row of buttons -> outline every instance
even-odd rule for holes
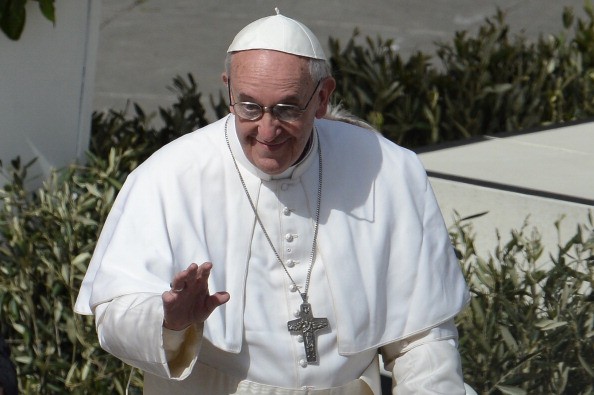
[[[285,236],[285,240],[289,243],[294,241],[299,236],[296,234],[287,233]],[[288,259],[286,262],[286,267],[292,268],[300,262],[292,259]],[[299,366],[303,368],[307,367],[308,363],[305,358],[301,358],[298,362]],[[289,207],[284,207],[282,211],[283,215],[290,216],[292,211]],[[300,289],[295,284],[291,284],[290,289],[291,292],[296,292]],[[296,339],[298,343],[304,343],[303,335],[297,335]],[[296,318],[300,318],[300,311],[298,308],[293,314]],[[282,190],[288,190],[288,184],[283,184],[281,187]],[[312,389],[314,388],[305,386],[303,389]],[[287,250],[290,252],[290,249]]]
[[[295,241],[293,240],[299,236],[296,234],[287,233],[285,236],[285,241],[290,242]],[[286,262],[287,267],[291,268],[295,266],[298,262],[292,259],[288,259]],[[285,216],[290,216],[291,214],[291,209],[287,207],[284,207],[282,211]],[[291,252],[291,248],[287,248],[287,252]],[[294,292],[297,290],[292,288],[290,292]]]
[[[293,240],[299,236],[296,234],[287,233],[285,236],[285,240],[290,243],[290,242],[295,241]],[[290,216],[292,212],[290,208],[286,207],[284,207],[282,211],[285,216]],[[289,259],[286,263],[288,267],[293,267],[294,265],[294,261],[290,260]],[[292,251],[291,247],[287,247],[286,250],[287,253],[291,253]],[[288,184],[283,184],[283,188],[286,185]],[[282,189],[285,190],[287,189]]]
[[[303,367],[301,368],[306,368],[308,365],[308,363],[306,359],[305,358],[301,358],[298,362],[299,366]],[[303,343],[304,341],[303,335],[298,335],[297,334],[296,339],[298,343]],[[293,314],[296,318],[299,318],[300,316],[300,310],[296,310]]]

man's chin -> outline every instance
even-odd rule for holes
[[[285,164],[284,162],[280,162],[274,159],[268,158],[266,159],[262,159],[253,164],[261,171],[272,176],[280,174],[289,168],[291,164]]]

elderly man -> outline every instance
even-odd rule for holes
[[[324,118],[335,83],[318,40],[305,25],[278,14],[254,22],[239,32],[229,48],[223,79],[229,92],[231,115],[195,132],[182,137],[157,152],[129,176],[107,220],[77,300],[76,311],[95,315],[100,344],[110,353],[145,372],[145,394],[379,394],[378,349],[388,370],[394,373],[394,391],[400,394],[464,394],[454,317],[468,301],[468,293],[426,174],[414,154],[397,146],[368,129]]]

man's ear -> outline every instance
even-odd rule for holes
[[[331,96],[336,86],[336,80],[332,77],[327,77],[322,81],[320,90],[318,94],[319,98],[319,104],[317,109],[315,115],[318,119],[322,118],[326,115]]]
[[[224,72],[221,74],[221,78],[226,88],[228,89],[229,80],[228,76],[226,72]],[[234,108],[228,102],[229,106],[229,111],[234,114]],[[228,98],[229,102],[231,99],[229,96]]]

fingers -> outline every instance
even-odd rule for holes
[[[195,293],[204,293],[208,294],[208,280],[212,267],[212,263],[206,262],[199,266],[193,262],[187,270],[187,277],[186,281],[189,289]]]
[[[171,289],[163,293],[162,297],[164,309],[164,326],[170,329],[178,330],[186,327],[193,323],[199,323],[204,322],[209,315],[218,307],[228,302],[231,296],[226,292],[217,292],[211,295],[208,286],[208,279],[213,266],[211,262],[206,262],[201,265],[193,263],[186,269],[175,275],[170,285]]]
[[[195,263],[193,263],[186,269],[176,274],[170,285],[170,292],[176,293],[180,293],[188,289],[194,291],[207,289],[208,285],[207,284],[209,275],[212,268],[212,263],[206,262],[199,266]]]
[[[170,288],[171,288],[169,292],[178,293],[184,290],[187,286],[187,281],[189,277],[191,269],[193,264],[186,269],[176,274],[170,284]]]

